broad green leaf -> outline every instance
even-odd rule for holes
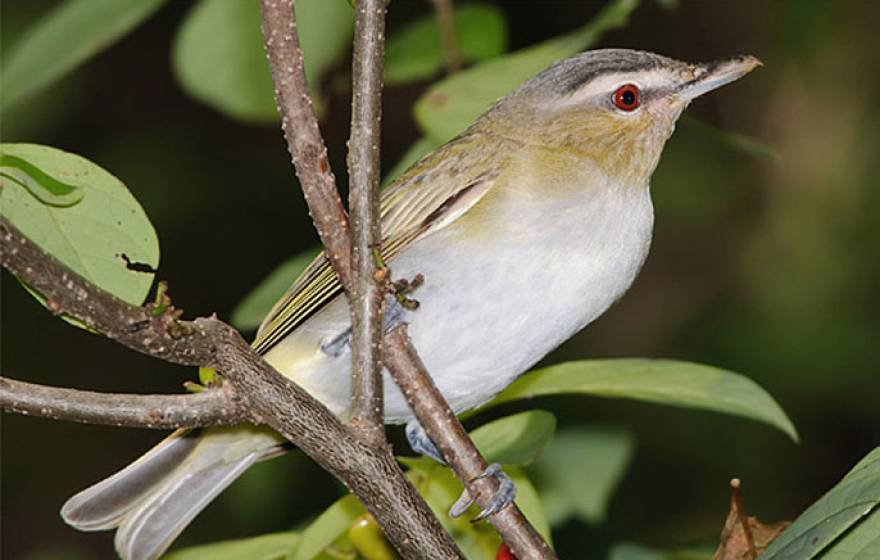
[[[177,32],[173,47],[173,67],[180,85],[194,98],[233,118],[258,123],[275,122],[278,118],[271,77],[262,42],[259,3],[237,0],[201,0],[192,7]],[[349,7],[337,0],[298,0],[296,4],[297,26],[304,58],[306,76],[314,91],[321,74],[348,50],[353,27],[353,14]]]
[[[141,305],[149,291],[159,259],[159,247],[156,234],[144,211],[122,182],[103,169],[79,156],[50,147],[30,144],[1,144],[0,151],[4,160],[9,156],[23,160],[54,180],[82,191],[81,201],[70,206],[47,205],[36,198],[16,180],[0,177],[0,213],[43,249],[97,286],[131,304]],[[38,183],[41,177],[31,177]]]
[[[317,0],[297,0],[295,4],[299,37],[304,59],[306,78],[313,88],[317,86],[321,75],[350,51],[354,27],[354,14],[351,8],[339,1]]]
[[[344,535],[357,517],[366,511],[354,495],[348,494],[334,503],[317,518],[302,532],[300,541],[292,558],[294,560],[311,560],[317,556],[337,539]]]
[[[140,24],[164,4],[166,0],[66,0],[58,5],[34,25],[13,48],[0,74],[3,89],[2,106],[7,108],[46,87],[91,57],[100,52]]]
[[[617,398],[624,398],[712,411],[750,418],[774,426],[797,442],[797,431],[782,409],[771,396],[753,381],[739,374],[706,365],[672,360],[628,359],[569,361],[568,362],[533,371],[518,379],[487,406],[491,406],[512,400],[552,394],[578,394]]]
[[[384,74],[386,84],[391,85],[431,78],[444,67],[444,59],[436,16],[430,12],[397,31],[390,34],[387,41]],[[457,44],[462,62],[471,63],[499,56],[506,50],[507,32],[504,16],[498,8],[484,4],[464,4],[455,6],[454,16]]]
[[[560,431],[544,452],[538,462],[528,470],[539,492],[548,518],[552,526],[558,526],[573,516],[591,525],[604,521],[608,504],[631,461],[635,447],[633,437],[627,432],[586,428],[575,428]]]
[[[552,439],[556,426],[555,415],[542,410],[531,410],[496,420],[479,427],[470,434],[474,443],[489,463],[527,465],[533,463]]]
[[[388,184],[410,168],[414,164],[430,152],[442,144],[442,142],[426,136],[416,141],[404,154],[391,170],[387,173],[383,184]]]
[[[662,550],[648,547],[633,543],[620,543],[613,546],[609,553],[608,560],[712,560],[713,556],[713,552],[704,550]]]
[[[871,514],[864,520],[860,522],[822,554],[822,560],[849,560],[872,559],[880,558],[880,509],[875,508]]]
[[[163,560],[237,560],[245,558],[249,560],[285,560],[297,546],[301,538],[299,534],[291,531],[264,535],[250,538],[226,541],[182,549],[163,556]]]
[[[290,258],[282,263],[257,285],[233,310],[230,321],[232,325],[241,330],[251,330],[257,328],[269,311],[318,253],[318,250],[311,250]]]
[[[880,446],[861,460],[837,485],[811,506],[769,546],[761,556],[761,560],[808,560],[815,557],[848,530],[858,531],[862,524],[869,523],[850,542],[837,551],[838,558],[872,558],[872,556],[846,556],[846,551],[861,548],[867,550],[877,550],[880,546],[876,512],[880,499]],[[875,514],[869,516],[873,510]]]
[[[553,62],[574,54],[595,44],[605,32],[625,25],[629,15],[639,4],[639,0],[615,0],[610,2],[585,26],[573,32],[499,58],[492,59],[457,73],[434,85],[422,96],[415,106],[415,117],[424,132],[443,143],[466,128],[497,99],[507,94],[524,81]]]
[[[15,182],[28,190],[30,194],[46,205],[61,207],[69,207],[79,202],[84,195],[84,189],[75,185],[66,184],[43,172],[38,168],[25,160],[8,154],[0,154],[0,176]]]

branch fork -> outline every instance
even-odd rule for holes
[[[348,296],[353,313],[353,417],[348,426],[297,385],[282,376],[249,347],[236,330],[214,317],[183,321],[160,286],[156,302],[145,307],[134,307],[97,288],[35,245],[13,225],[0,216],[3,266],[47,299],[50,312],[76,317],[90,328],[131,349],[180,365],[211,367],[225,376],[222,386],[183,395],[114,395],[39,386],[0,377],[0,405],[7,411],[75,421],[158,428],[193,427],[253,422],[270,426],[318,462],[357,495],[383,529],[387,538],[404,558],[464,558],[461,553],[399,468],[384,437],[381,376],[383,361],[423,427],[481,509],[497,489],[497,480],[481,476],[487,465],[431,379],[409,339],[405,324],[383,333],[384,280],[391,274],[372,257],[381,240],[378,197],[382,70],[385,0],[359,0],[356,7],[353,113],[349,158],[351,227],[339,195],[308,93],[292,0],[261,0],[262,28],[284,133],[299,182],[327,255]],[[514,503],[488,518],[520,560],[556,557]],[[397,296],[404,295],[419,283],[396,284]]]

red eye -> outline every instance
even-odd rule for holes
[[[635,84],[627,84],[619,87],[614,93],[611,99],[617,108],[623,111],[632,112],[640,106],[640,90]]]

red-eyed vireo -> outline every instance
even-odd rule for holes
[[[408,322],[411,337],[434,380],[453,409],[459,413],[485,403],[546,354],[603,313],[632,284],[648,253],[654,217],[648,182],[680,114],[694,98],[743,76],[761,63],[750,56],[706,64],[688,64],[651,53],[628,50],[598,50],[581,54],[552,65],[497,102],[462,134],[417,163],[382,192],[383,252],[397,278],[425,277],[417,292],[418,310],[408,310],[392,305],[385,320]],[[264,429],[241,427],[176,432],[122,471],[72,497],[61,510],[65,521],[81,530],[117,529],[116,550],[127,560],[156,559],[203,507],[251,465],[278,452],[280,437]],[[306,269],[262,324],[253,345],[277,370],[294,380],[338,415],[345,417],[350,401],[349,311],[336,276],[322,255]],[[385,418],[388,423],[408,423],[414,417],[392,380],[385,378]]]

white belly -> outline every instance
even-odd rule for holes
[[[509,216],[507,230],[485,242],[465,247],[455,242],[453,226],[424,237],[394,259],[391,265],[395,278],[409,278],[421,272],[426,281],[412,296],[420,302],[420,308],[405,315],[411,337],[430,374],[456,413],[485,403],[553,349],[603,313],[631,285],[649,250],[654,215],[647,187],[591,193],[587,200],[561,202],[554,208],[531,206],[529,211]],[[300,384],[337,414],[345,415],[350,399],[350,354],[347,349],[335,357],[322,352],[319,342],[339,334],[349,326],[348,311],[344,298],[338,298],[266,354],[267,361]],[[385,381],[385,416],[389,423],[406,422],[413,417],[403,397],[386,372]]]

